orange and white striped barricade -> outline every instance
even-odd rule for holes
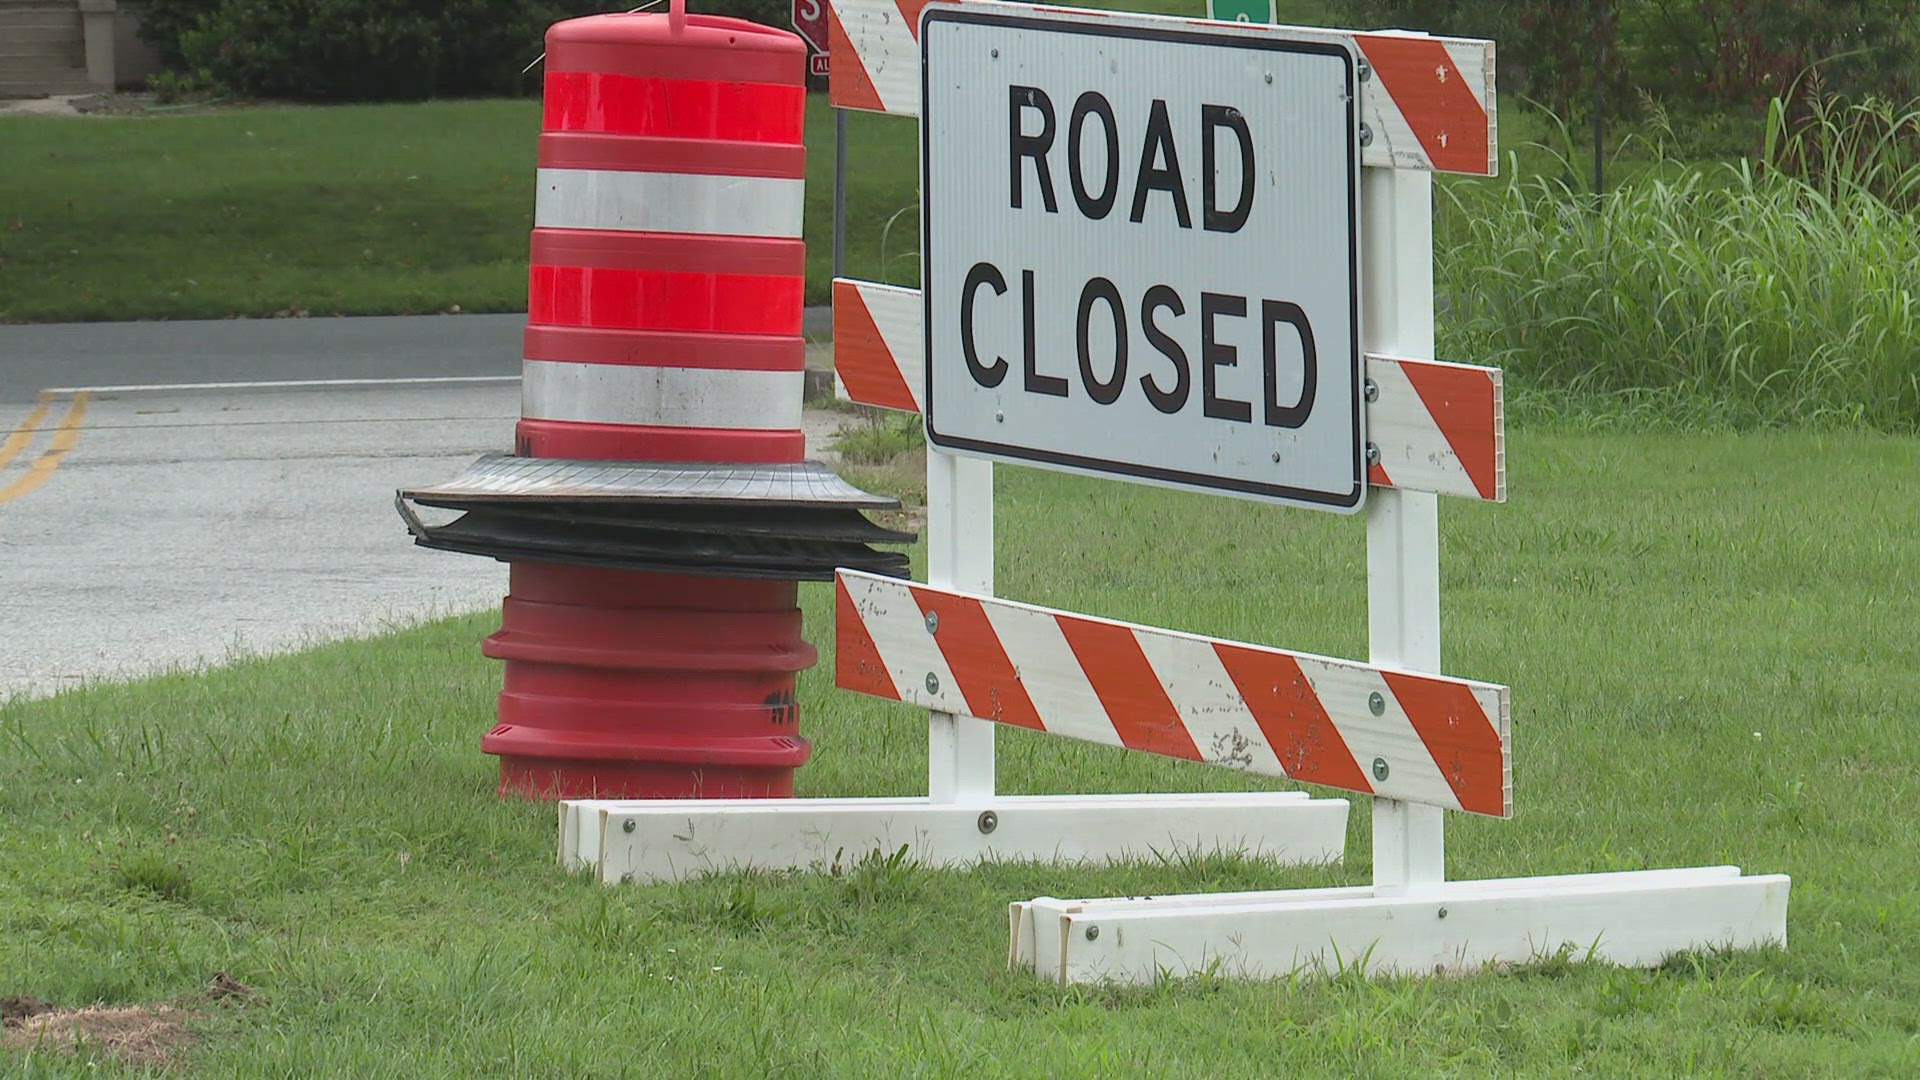
[[[573,800],[562,805],[562,859],[597,866],[605,878],[663,879],[723,866],[783,867],[828,864],[839,853],[909,845],[916,860],[938,864],[970,863],[986,857],[1105,859],[1179,849],[1229,848],[1293,861],[1320,862],[1341,857],[1349,808],[1345,800],[1312,798],[1298,791],[1224,795],[1159,794],[1006,798],[994,792],[991,728],[942,714],[934,720],[928,797],[911,799],[795,800]],[[747,231],[736,219],[767,219],[757,232],[778,231],[774,238],[725,238],[726,245],[791,258],[798,229],[797,181],[787,176],[715,184],[712,191],[662,185],[618,188],[596,173],[578,177],[543,171],[543,204],[576,226],[585,210],[599,208],[640,224],[690,233],[722,227],[703,218],[725,210],[731,231]],[[936,454],[931,481],[935,520],[930,558],[935,580],[991,589],[990,553],[975,538],[991,539],[990,474]],[[699,309],[699,300],[722,305],[732,317],[776,319],[790,313],[759,292],[741,292],[728,282],[705,281],[657,306],[664,315]],[[537,454],[562,437],[576,441],[596,435],[543,413],[522,422],[521,434]],[[569,292],[613,309],[634,302],[636,284],[614,279],[605,288]],[[671,101],[638,113],[654,122],[681,118],[686,110]],[[665,404],[686,409],[699,390],[689,384]],[[715,149],[737,155],[748,150],[735,131]],[[602,404],[589,392],[567,398],[595,408]],[[571,441],[552,452],[585,456]],[[536,292],[543,279],[536,238]],[[712,432],[673,433],[704,441]],[[775,164],[798,169],[797,159],[781,158]],[[790,331],[786,324],[747,329]],[[729,341],[726,356],[745,355]],[[578,713],[561,701],[561,715]]]
[[[1508,738],[1505,688],[1435,679],[1457,702],[1442,724],[1403,701],[1403,690],[1440,668],[1437,494],[1504,502],[1506,491],[1501,379],[1496,369],[1433,360],[1431,171],[1492,174],[1495,162],[1492,43],[1406,34],[1263,28],[1298,41],[1342,40],[1359,64],[1360,299],[1368,533],[1370,664],[1353,666],[992,601],[989,566],[958,583],[971,597],[841,575],[841,685],[942,710],[1242,768],[1257,768],[1373,795],[1374,882],[1366,887],[1173,897],[1066,900],[1044,897],[1011,906],[1010,963],[1051,979],[1140,981],[1208,969],[1258,977],[1357,962],[1374,971],[1428,972],[1531,957],[1565,943],[1615,962],[1646,965],[1690,946],[1784,942],[1789,879],[1726,866],[1461,882],[1445,880],[1443,810],[1510,814]],[[835,282],[836,364],[841,395],[871,405],[920,412],[929,385],[927,305],[918,290],[843,279]],[[835,104],[883,112],[922,115],[926,9],[1006,10],[992,0],[835,0],[833,11]],[[990,514],[990,465],[944,455],[935,446],[929,471],[965,476],[948,514],[930,520],[931,540],[951,535],[958,560],[990,548]],[[914,640],[913,611],[965,609],[957,635],[991,630],[996,646],[963,650]],[[973,719],[953,720],[961,776],[990,771],[990,748]],[[1084,12],[1071,18],[1171,29],[1187,21]],[[1318,739],[1262,722],[1311,715]],[[1404,730],[1369,762],[1367,740],[1393,737],[1382,722],[1403,717]],[[1478,753],[1454,744],[1463,724],[1477,734]],[[1330,754],[1328,732],[1340,733],[1348,752]],[[1129,700],[1131,720],[1114,715],[1117,697]],[[923,684],[912,680],[916,665],[934,672]]]
[[[994,245],[1054,269],[1108,241],[1066,232],[1039,214],[1048,141],[1117,140],[1110,102],[1059,92],[1058,70],[1089,53],[1047,33],[1106,35],[1087,85],[1117,101],[1146,81],[1171,100],[1184,85],[1335,88],[1230,51],[1275,47],[1332,60],[1344,116],[1343,146],[1315,143],[1324,159],[1348,158],[1346,202],[1325,202],[1290,242],[1263,255],[1270,264],[1332,256],[1327,276],[1352,288],[1299,318],[1327,332],[1316,351],[1299,325],[1303,371],[1324,359],[1318,383],[1348,449],[1324,458],[1332,481],[1317,490],[1248,480],[1260,464],[1227,437],[1205,446],[1237,460],[1214,475],[1192,465],[1193,425],[1175,430],[1131,402],[1118,374],[1129,294],[1152,306],[1131,264],[1083,288],[1078,315],[1079,383],[1071,393],[1073,343],[1034,346],[1035,323],[1074,306],[1034,300],[1036,272],[965,272],[965,298],[846,280],[835,282],[836,364],[843,394],[857,402],[929,413],[929,584],[912,585],[841,572],[836,672],[842,686],[930,709],[930,796],[912,812],[978,811],[976,829],[1000,837],[1016,819],[1051,835],[1058,853],[1083,855],[1081,827],[1113,817],[1098,802],[1068,795],[1042,806],[994,794],[992,729],[997,722],[1347,789],[1373,797],[1373,884],[1335,889],[1124,899],[1038,899],[1011,905],[1011,964],[1063,982],[1096,979],[1138,982],[1203,970],[1259,977],[1357,962],[1370,971],[1422,972],[1527,958],[1567,942],[1606,960],[1642,964],[1687,947],[1784,941],[1788,879],[1722,867],[1453,883],[1444,877],[1444,811],[1511,814],[1510,700],[1505,687],[1440,676],[1437,494],[1503,502],[1506,494],[1499,372],[1433,360],[1431,171],[1491,174],[1494,160],[1492,49],[1490,42],[1243,25],[966,0],[836,0],[832,7],[834,103],[909,116],[943,110],[923,117],[923,282],[960,284],[943,248]],[[1371,656],[1363,665],[1018,605],[993,597],[993,459],[1366,512]],[[652,823],[617,804],[563,818],[562,857],[641,877],[662,860]],[[1236,354],[1213,349],[1202,329],[1197,373],[1150,333],[1146,339],[1180,370],[1177,394],[1156,382],[1161,414],[1180,413],[1192,380],[1228,378]],[[1208,287],[1180,232],[1103,249]],[[1035,212],[1015,225],[948,218],[941,200],[964,204],[1030,181]],[[1074,189],[1043,209],[1103,219],[1117,183],[1070,157]],[[1304,374],[1276,392],[1273,319],[1267,319],[1267,423],[1298,426],[1310,395]],[[1180,179],[1150,119],[1136,183],[1178,205]],[[1237,62],[1185,67],[1144,61],[1140,41],[1220,45]],[[1069,410],[1039,413],[1015,391],[1121,406],[1102,431]],[[759,817],[676,821],[686,838],[769,826]],[[1160,471],[1124,433],[1154,427],[1181,437],[1143,438],[1182,462]],[[944,145],[955,130],[994,131],[1008,154]],[[1253,115],[1236,100],[1202,123],[1207,138]],[[1208,417],[1252,404],[1206,387]],[[1276,467],[1303,447],[1282,431],[1271,444]],[[969,322],[968,301],[999,302],[995,317]],[[1209,215],[1227,172],[1203,176]],[[997,110],[964,96],[983,88],[1006,95]],[[1114,334],[1089,336],[1090,315],[1114,318]],[[1238,183],[1283,181],[1242,163]],[[912,840],[917,818],[901,816],[890,839]],[[935,23],[953,64],[935,71]],[[1004,183],[967,172],[1013,166]],[[1345,242],[1323,227],[1344,213]],[[961,335],[1001,333],[982,349]],[[666,859],[709,857],[684,846]]]

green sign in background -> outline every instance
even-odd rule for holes
[[[1273,0],[1208,0],[1208,18],[1219,20],[1269,24],[1277,22]]]

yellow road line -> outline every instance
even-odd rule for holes
[[[30,443],[40,424],[45,418],[49,410],[50,396],[42,392],[35,407],[20,426],[9,433],[4,442],[0,442],[0,470],[12,462]]]
[[[24,474],[0,489],[0,505],[25,495],[45,483],[78,442],[91,393],[83,390],[74,394],[68,411],[54,431],[47,450],[31,462]]]

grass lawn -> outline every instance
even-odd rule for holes
[[[0,116],[0,322],[524,311],[539,107],[535,100],[474,100],[401,105],[228,107],[112,117]],[[849,117],[847,272],[853,276],[912,285],[918,279],[917,122],[854,112]],[[824,94],[808,103],[808,301],[826,302],[831,274],[833,122]],[[1536,116],[1504,102],[1502,147],[1559,137]],[[1319,0],[1281,0],[1283,21],[1325,23]],[[1107,5],[1199,14],[1193,0],[1140,0]],[[1559,171],[1550,154],[1522,149],[1521,169]]]
[[[529,99],[394,105],[241,108],[148,117],[0,117],[0,287],[0,321],[28,322],[244,316],[524,311],[540,105]],[[854,113],[850,118],[848,267],[855,275],[917,279],[917,125],[909,120]],[[808,300],[825,302],[831,278],[833,123],[824,95],[809,97]]]
[[[409,105],[245,108],[127,118],[0,116],[0,320],[41,321],[328,314],[372,314],[524,310],[539,105],[531,101],[468,101]]]
[[[1516,818],[1451,818],[1449,875],[1459,878],[1728,863],[1795,876],[1788,950],[1679,956],[1657,971],[1611,970],[1552,955],[1516,970],[1448,980],[1181,981],[1149,989],[1056,988],[1004,970],[1006,902],[1034,897],[1321,885],[1367,879],[1367,814],[1357,812],[1344,865],[1290,870],[1220,854],[1094,870],[1022,863],[942,873],[872,860],[833,874],[723,876],[677,885],[607,889],[555,869],[553,808],[498,800],[477,738],[491,725],[500,669],[477,653],[492,612],[279,658],[0,705],[0,992],[65,1004],[185,1001],[221,972],[254,988],[252,997],[195,1006],[188,1073],[386,1076],[1279,1076],[1572,1075],[1913,1076],[1920,1065],[1920,833],[1910,808],[1920,777],[1920,606],[1914,438],[1867,434],[1599,434],[1527,425],[1513,432],[1510,505],[1447,504],[1442,512],[1446,671],[1515,687]],[[1364,538],[1360,521],[1013,469],[1001,470],[999,578],[1004,595],[1103,615],[1347,656],[1364,656]],[[809,795],[911,793],[923,787],[924,722],[909,709],[834,691],[828,657],[802,681],[803,726],[818,746],[799,783]],[[1255,787],[1250,777],[1008,730],[1001,735],[1003,791]],[[23,1076],[112,1074],[99,1052],[0,1056]],[[830,590],[806,587],[810,639],[830,647]]]

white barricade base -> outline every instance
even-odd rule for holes
[[[839,798],[704,800],[571,800],[560,803],[559,862],[569,870],[592,869],[604,883],[669,881],[736,869],[821,869],[850,864],[876,850],[891,854],[905,844],[909,858],[928,866],[955,867],[986,861],[1030,859],[1064,863],[1097,863],[1191,852],[1228,851],[1294,863],[1332,863],[1343,856],[1349,807],[1344,799],[1316,799],[1303,792],[1244,792],[1240,793],[993,796],[937,804],[925,798]]]
[[[1343,970],[1414,975],[1473,973],[1492,965],[1528,962],[1570,947],[1573,958],[1653,967],[1675,952],[1695,948],[1785,945],[1789,879],[1785,874],[1744,877],[1736,866],[1694,868],[1436,883],[1394,896],[1368,885],[1274,892],[1203,894],[1172,897],[1063,900],[1047,897],[1010,905],[1010,966],[1062,984],[1092,982],[1143,984],[1200,973],[1245,979],[1327,974]]]

